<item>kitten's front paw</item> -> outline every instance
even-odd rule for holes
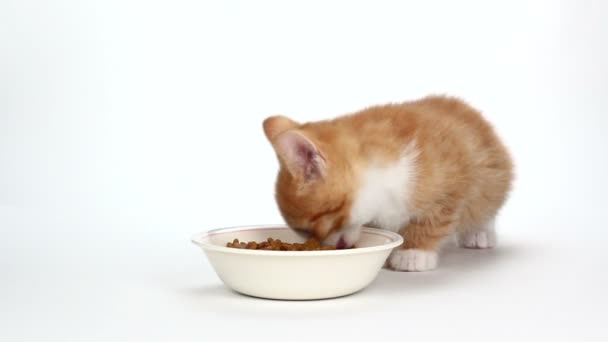
[[[437,251],[417,249],[399,249],[392,252],[388,260],[388,267],[397,271],[426,271],[434,269],[437,267],[438,259],[438,255]]]
[[[459,233],[459,245],[464,248],[482,249],[491,248],[495,247],[496,241],[495,232],[491,230],[485,230],[481,231],[464,233]]]

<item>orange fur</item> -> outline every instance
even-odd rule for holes
[[[493,218],[506,199],[512,180],[512,163],[508,153],[489,124],[480,113],[459,99],[441,96],[430,96],[416,101],[371,107],[355,113],[330,120],[301,124],[282,116],[270,117],[264,121],[264,132],[276,150],[281,166],[276,185],[276,200],[283,216],[290,227],[308,231],[322,239],[332,232],[339,231],[347,223],[356,192],[360,185],[360,175],[370,164],[387,165],[397,160],[407,143],[415,143],[417,151],[414,187],[409,203],[410,220],[400,231],[406,239],[402,248],[435,249],[443,238],[453,231],[468,232],[481,222]],[[295,164],[292,155],[286,155],[280,138],[289,134],[304,147]],[[314,159],[306,177],[297,172],[299,163]]]

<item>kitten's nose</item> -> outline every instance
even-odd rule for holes
[[[350,248],[344,239],[344,238],[345,237],[341,236],[336,244],[336,249],[345,249]]]

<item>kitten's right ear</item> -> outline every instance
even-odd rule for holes
[[[283,162],[288,171],[295,177],[301,179],[306,183],[317,180],[322,179],[325,173],[326,165],[326,159],[313,142],[299,132],[293,131],[287,131],[278,135],[274,141],[273,145],[279,157]]]
[[[273,116],[269,117],[264,120],[263,125],[264,131],[267,138],[271,143],[277,135],[290,129],[295,128],[300,125],[296,122],[284,116],[276,115],[278,116]]]

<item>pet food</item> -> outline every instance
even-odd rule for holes
[[[241,242],[237,239],[227,243],[226,246],[232,248],[245,249],[264,250],[287,251],[308,251],[331,250],[336,250],[336,245],[322,245],[317,239],[309,239],[303,243],[289,243],[283,242],[279,239],[268,238],[267,241],[261,242],[249,241],[251,242]]]

